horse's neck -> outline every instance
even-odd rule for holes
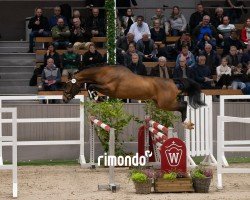
[[[95,79],[96,75],[96,70],[92,69],[88,69],[84,70],[76,74],[75,73],[75,78],[80,82],[82,83],[91,82]]]

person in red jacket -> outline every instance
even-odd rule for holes
[[[246,45],[250,39],[250,19],[249,17],[246,21],[246,24],[244,28],[242,29],[241,34],[241,39]]]

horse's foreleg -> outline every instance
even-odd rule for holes
[[[96,84],[90,84],[87,88],[90,98],[95,100],[96,101],[102,101],[106,100],[104,98],[99,96],[97,92],[97,91],[103,93],[103,90],[104,92],[107,88],[104,86]]]

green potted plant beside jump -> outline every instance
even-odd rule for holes
[[[191,175],[195,192],[200,193],[208,193],[212,177],[213,177],[213,173],[212,169],[205,166],[199,165],[201,166],[198,166],[191,171]]]

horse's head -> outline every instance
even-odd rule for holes
[[[78,94],[81,88],[81,85],[77,79],[73,78],[67,82],[65,88],[64,87],[63,97],[63,101],[64,103],[68,103],[71,99],[73,99],[76,94]]]

